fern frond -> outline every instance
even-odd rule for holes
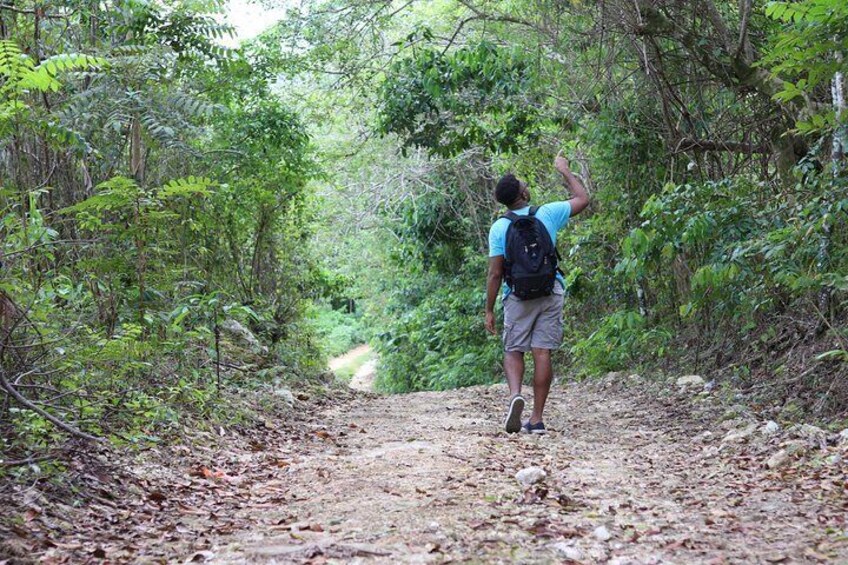
[[[105,59],[82,54],[59,54],[46,59],[22,76],[18,86],[23,89],[34,89],[42,92],[57,91],[63,86],[56,78],[59,73],[80,70],[87,70],[105,67],[108,63]]]
[[[175,198],[183,196],[206,196],[211,193],[211,189],[216,184],[210,179],[202,177],[189,176],[189,177],[172,180],[162,186],[159,192],[159,197],[163,199]]]

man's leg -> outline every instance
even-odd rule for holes
[[[532,318],[528,318],[527,305],[511,296],[504,300],[504,367],[510,392],[510,401],[504,428],[508,434],[521,431],[521,415],[525,405],[525,400],[520,395],[525,368],[524,353],[530,349]]]
[[[524,353],[519,351],[505,351],[504,367],[511,397],[521,393],[522,382],[525,370]]]
[[[533,348],[532,350],[535,364],[533,385],[534,391],[534,400],[533,409],[530,420],[533,425],[543,420],[543,412],[547,397],[551,386],[553,373],[552,368],[551,349]]]

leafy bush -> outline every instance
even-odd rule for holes
[[[369,337],[369,333],[363,323],[361,314],[350,314],[339,311],[323,304],[311,306],[306,316],[314,328],[321,351],[328,357],[333,357],[341,355],[358,345],[366,343]]]
[[[482,314],[485,302],[485,289],[481,282],[485,276],[485,264],[479,255],[468,249],[464,253],[468,261],[458,275],[452,276],[433,273],[423,276],[393,296],[393,318],[385,321],[384,331],[379,335],[378,348],[381,358],[377,387],[392,392],[407,392],[421,390],[440,390],[496,382],[500,379],[501,343],[485,331]],[[419,298],[410,304],[409,297],[417,294]]]

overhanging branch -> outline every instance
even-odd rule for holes
[[[749,154],[770,154],[773,150],[769,144],[757,144],[741,142],[714,140],[702,140],[690,138],[684,138],[679,141],[672,153],[680,153],[688,151],[712,151],[736,153]]]

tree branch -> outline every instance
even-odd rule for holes
[[[72,435],[94,442],[101,442],[105,441],[104,439],[88,434],[52,415],[24,397],[7,381],[4,370],[0,369],[0,386],[13,398],[19,403],[25,407],[40,415],[62,430]]]
[[[690,138],[683,138],[678,143],[673,152],[674,154],[689,151],[716,151],[749,154],[769,154],[773,151],[772,147],[767,144],[758,144],[740,142],[713,140],[701,140]]]

